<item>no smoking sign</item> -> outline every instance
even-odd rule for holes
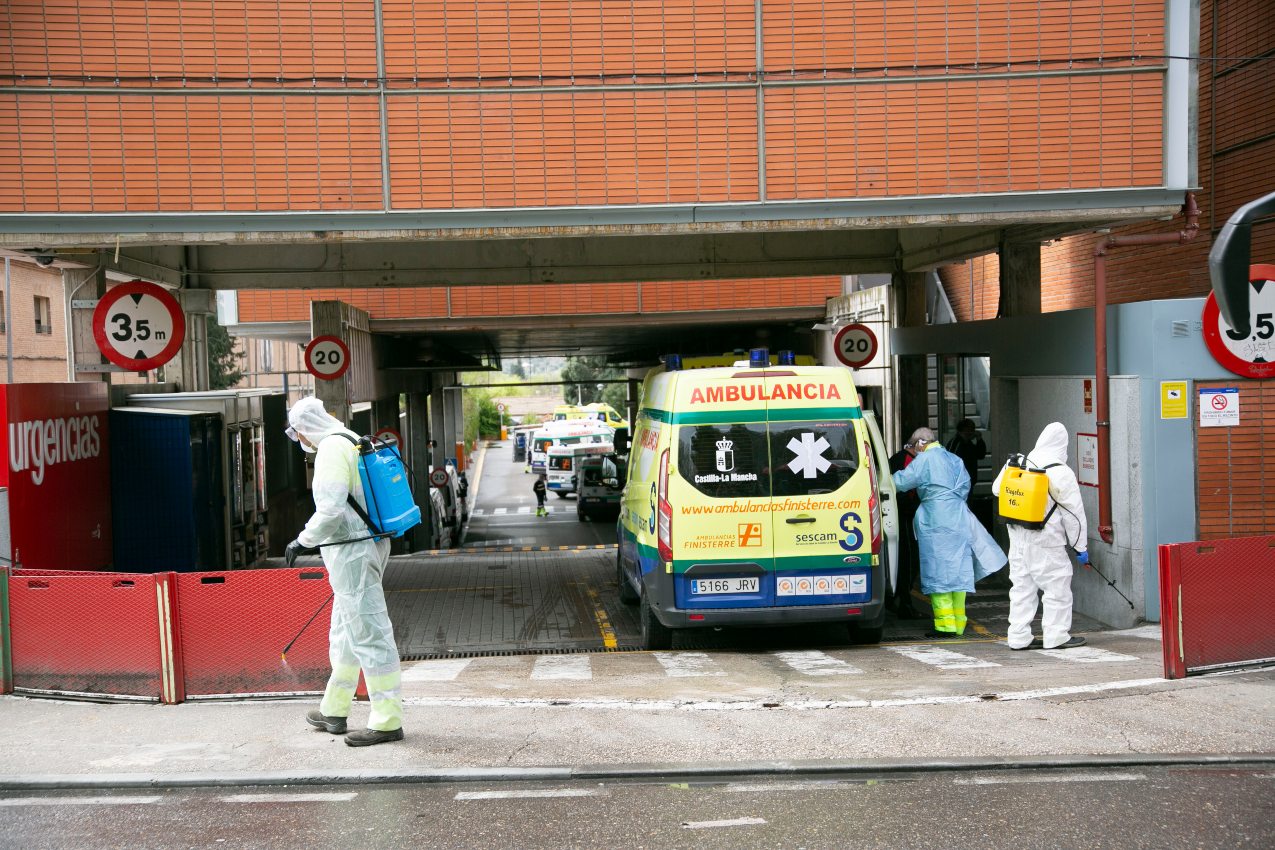
[[[113,364],[134,371],[144,371],[156,368],[169,361],[181,348],[186,330],[184,314],[175,297],[159,285],[142,281],[134,281],[111,288],[99,301],[93,313],[92,329],[99,351]]]
[[[1199,427],[1220,427],[1240,425],[1240,397],[1238,388],[1225,387],[1221,388],[1199,388]]]

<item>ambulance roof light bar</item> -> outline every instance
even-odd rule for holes
[[[676,353],[664,355],[663,359],[666,372],[679,371],[683,368],[681,355]]]
[[[752,368],[764,368],[770,366],[769,357],[769,353],[767,348],[754,348],[749,350],[749,366]]]

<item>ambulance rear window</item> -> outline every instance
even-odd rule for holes
[[[774,422],[770,423],[770,448],[772,460],[772,487],[774,496],[800,496],[833,493],[847,483],[860,466],[859,447],[852,422]]]
[[[679,427],[677,465],[680,475],[700,492],[711,498],[752,498],[769,496],[767,431],[764,423],[684,426]]]

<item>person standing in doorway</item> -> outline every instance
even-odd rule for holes
[[[1011,589],[1007,643],[1012,650],[1073,648],[1086,644],[1085,638],[1070,635],[1073,599],[1072,588],[1073,567],[1067,548],[1075,550],[1078,563],[1088,564],[1086,517],[1075,472],[1067,465],[1068,433],[1061,423],[1054,422],[1045,427],[1027,458],[1030,468],[1043,469],[1048,479],[1050,508],[1041,529],[1009,524]],[[1037,609],[1037,593],[1043,596],[1042,632],[1043,641],[1032,638],[1032,625]],[[999,494],[1008,463],[993,482],[993,494]]]
[[[943,448],[930,428],[918,428],[909,440],[916,454],[912,463],[893,476],[898,492],[917,491],[921,500],[913,524],[920,554],[921,590],[930,597],[935,627],[925,635],[929,638],[952,638],[963,634],[966,625],[965,596],[974,591],[976,582],[1004,566],[1007,560],[1003,552],[970,511],[966,503],[969,487],[969,477],[960,459]]]
[[[914,518],[920,502],[916,492],[898,493],[897,503],[899,511],[899,558],[894,594],[888,602],[893,608],[895,615],[898,619],[917,619],[921,617],[914,608],[911,595],[913,584],[919,572],[919,560],[917,543],[913,527]],[[910,441],[888,459],[891,474],[900,472],[912,463],[916,452]]]
[[[966,418],[958,422],[956,433],[947,443],[946,450],[956,455],[963,463],[970,480],[970,491],[967,501],[973,498],[973,489],[978,480],[978,464],[988,453],[986,445],[971,419]]]
[[[547,516],[547,510],[545,504],[547,490],[546,479],[546,475],[542,473],[538,475],[533,483],[533,492],[536,496],[537,502],[536,516]]]
[[[332,671],[318,709],[309,711],[305,718],[311,726],[333,734],[344,734],[347,746],[365,746],[403,740],[400,660],[381,582],[391,549],[388,538],[370,539],[371,531],[354,509],[351,500],[366,509],[358,462],[357,436],[326,412],[320,399],[309,396],[298,401],[289,411],[287,435],[315,456],[312,490],[316,510],[296,539],[285,549],[285,563],[290,567],[302,552],[319,548],[333,593],[329,653]],[[348,718],[361,670],[372,702],[367,729],[346,733]]]

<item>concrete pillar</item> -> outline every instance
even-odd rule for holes
[[[372,429],[373,433],[386,428],[392,429],[402,435],[400,425],[400,396],[396,394],[380,399],[372,400]]]
[[[406,444],[404,456],[413,473],[413,481],[417,495],[417,503],[422,513],[422,523],[407,534],[413,551],[420,551],[430,548],[432,542],[430,538],[432,504],[428,494],[430,458],[428,443],[430,432],[428,410],[429,393],[424,391],[406,393],[407,431],[403,436]]]
[[[463,391],[459,389],[446,391],[445,397],[448,407],[448,421],[451,427],[451,438],[448,444],[448,456],[456,456],[455,444],[465,440],[463,396]],[[468,468],[468,459],[465,467]],[[465,455],[468,458],[468,450]]]
[[[901,446],[916,428],[928,424],[928,394],[925,355],[902,355],[897,357],[898,366],[896,374],[899,408],[899,439],[896,445]],[[902,327],[924,326],[926,322],[925,289],[927,272],[897,272],[893,276],[893,283],[899,296],[897,320]]]
[[[1041,314],[1041,271],[1040,244],[1036,242],[1019,242],[1004,238],[999,245],[999,274],[1000,292],[998,316],[1005,317]]]
[[[164,376],[167,381],[170,375],[177,381],[182,391],[205,391],[211,389],[208,347],[207,317],[216,314],[215,291],[204,289],[186,289],[176,293],[186,319],[186,336],[179,352],[164,368]]]
[[[446,446],[447,435],[445,394],[443,386],[451,381],[451,373],[435,373],[433,386],[430,396],[430,433],[434,446],[431,453],[432,463],[440,468],[444,466],[448,452]]]

